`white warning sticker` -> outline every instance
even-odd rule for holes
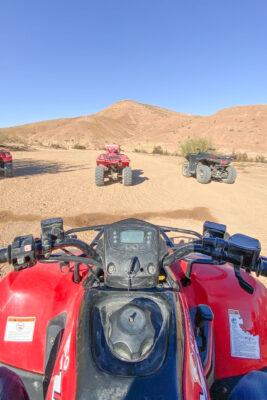
[[[33,339],[34,328],[35,326],[36,317],[13,317],[9,316],[7,319],[7,323],[6,325],[4,341],[15,342],[31,342]]]
[[[243,320],[240,316],[239,310],[233,310],[229,309],[228,312],[229,318],[230,332],[231,352],[231,356],[234,357],[252,359],[260,359],[260,352],[259,335],[254,335],[248,332],[243,330],[241,326],[243,324]]]

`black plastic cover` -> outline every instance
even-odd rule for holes
[[[207,221],[206,221],[203,226],[203,236],[206,237],[216,238],[221,238],[223,239],[226,232],[226,225],[221,224],[213,222]]]
[[[242,234],[235,234],[229,238],[228,250],[228,254],[239,257],[243,257],[242,267],[246,268],[250,270],[255,270],[257,265],[261,249],[261,246],[259,240]]]
[[[162,240],[160,236],[160,232],[158,227],[149,223],[137,219],[131,218],[105,226],[103,244],[100,249],[103,255],[104,273],[105,284],[110,287],[134,289],[137,288],[149,288],[156,287],[158,283],[158,278],[162,253],[164,249],[162,249]],[[165,245],[165,252],[167,253],[166,243]]]

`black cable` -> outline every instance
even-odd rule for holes
[[[181,228],[177,228],[165,226],[159,226],[157,227],[161,229],[165,232],[175,232],[184,233],[198,237],[200,239],[202,239],[202,235],[195,231],[183,229]]]
[[[65,231],[65,235],[68,235],[72,233],[82,232],[87,231],[94,230],[96,231],[101,230],[106,226],[104,225],[98,225],[94,226],[90,226],[79,228],[74,228],[67,231]]]

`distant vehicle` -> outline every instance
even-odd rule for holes
[[[124,154],[120,154],[120,144],[105,144],[106,154],[101,154],[97,157],[96,161],[97,165],[95,169],[95,182],[96,186],[104,186],[104,179],[107,178],[114,180],[122,179],[123,185],[128,186],[132,186],[132,170],[130,166],[130,159]]]
[[[216,155],[206,152],[214,150],[210,148],[203,152],[199,151],[198,153],[188,153],[185,158],[189,161],[183,164],[182,169],[183,176],[188,177],[195,176],[198,182],[204,184],[209,183],[213,177],[221,180],[225,183],[229,184],[233,184],[235,182],[237,174],[235,167],[229,164],[237,158],[233,156],[226,156]]]
[[[7,151],[2,151],[0,148],[0,175],[2,175],[5,177],[12,177],[14,176],[13,171],[13,166],[12,157],[11,153]]]

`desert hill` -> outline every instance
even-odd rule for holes
[[[267,152],[267,105],[242,106],[224,109],[210,116],[204,117],[176,112],[159,107],[139,103],[129,100],[125,100],[114,104],[95,114],[73,118],[69,118],[38,122],[9,128],[2,128],[1,130],[8,134],[9,140],[25,142],[31,145],[44,145],[48,146],[59,145],[71,149],[76,143],[92,149],[100,149],[105,142],[113,141],[122,143],[124,148],[131,150],[137,147],[151,150],[154,145],[160,145],[165,149],[178,152],[180,144],[190,137],[199,136],[210,138],[217,149],[230,152],[235,151],[244,151],[262,154]]]

